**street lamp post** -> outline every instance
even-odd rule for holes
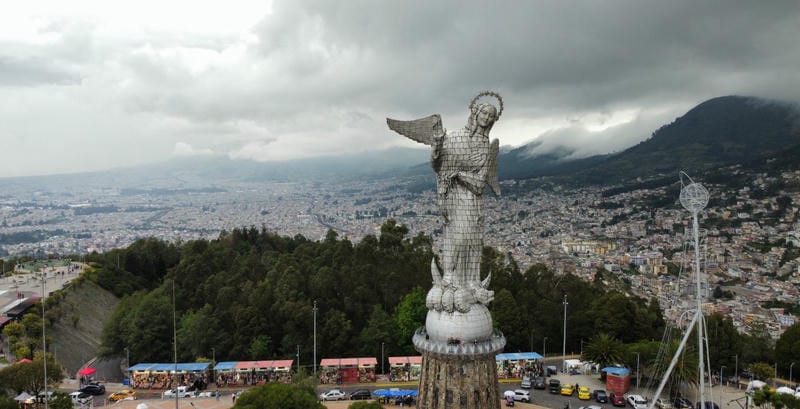
[[[215,349],[216,348],[212,347],[212,374],[213,382],[216,383],[215,368],[216,364],[215,353]]]
[[[639,388],[640,384],[640,356],[639,352],[636,353],[637,359],[637,366],[636,379],[636,383],[637,389]]]
[[[47,409],[49,404],[48,400],[47,379],[47,363],[46,332],[45,333],[46,323],[45,311],[46,289],[45,285],[46,281],[46,272],[42,270],[42,295],[41,299],[42,307],[42,328],[43,362],[44,384],[44,395],[45,409]]]
[[[735,357],[735,374],[734,376],[736,384],[737,389],[739,389],[740,385],[738,374],[738,354],[736,354]]]
[[[793,382],[792,372],[792,368],[795,363],[793,362],[790,364],[789,379],[790,384],[794,383]]]
[[[130,368],[129,352],[129,348],[127,347],[124,348],[126,355],[126,373],[128,370],[128,368]]]
[[[545,335],[543,342],[543,359],[547,360],[546,359],[546,344],[547,338]]]
[[[297,348],[296,356],[297,358],[297,373],[299,377],[300,371],[300,346],[298,343]]]
[[[564,294],[563,304],[564,308],[564,314],[563,333],[562,356],[562,373],[566,372],[566,323],[567,307],[568,303],[566,294]]]
[[[724,380],[723,371],[726,366],[722,365],[720,368],[720,385],[723,385],[725,383]]]
[[[317,300],[314,300],[313,305],[313,362],[313,371],[316,379],[317,367],[316,348],[317,344],[316,335],[316,317],[318,309],[317,308]]]
[[[381,374],[384,375],[385,375],[384,358],[384,342],[381,342]]]
[[[178,384],[177,361],[177,340],[176,317],[176,309],[175,286],[175,281],[173,277],[172,284],[172,298],[173,320],[173,351],[174,367],[175,389],[175,409],[179,409],[179,404],[178,400],[179,396],[178,391]]]
[[[777,361],[774,365],[774,374],[773,383],[773,387],[777,387],[778,372],[777,365],[778,367]]]

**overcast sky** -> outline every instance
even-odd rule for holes
[[[0,177],[88,171],[162,161],[181,155],[225,155],[234,159],[266,161],[414,145],[386,128],[385,117],[412,119],[440,112],[446,129],[463,127],[470,99],[481,90],[492,89],[502,94],[506,108],[492,132],[505,145],[518,146],[539,138],[547,150],[559,144],[577,147],[579,155],[619,151],[635,144],[702,101],[721,95],[749,95],[793,101],[800,101],[800,4],[796,1],[655,1],[633,0],[587,1],[297,1],[98,1],[15,1],[3,5],[0,19]]]

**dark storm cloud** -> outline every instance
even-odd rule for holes
[[[493,2],[461,1],[340,1],[293,0],[273,2],[270,12],[253,14],[237,31],[204,31],[173,16],[187,31],[147,27],[146,21],[121,21],[127,30],[115,31],[114,24],[66,16],[40,28],[44,38],[29,43],[22,40],[0,50],[0,86],[11,84],[31,108],[58,110],[56,116],[80,107],[81,123],[112,116],[139,135],[137,149],[149,158],[152,152],[205,152],[209,149],[235,157],[264,160],[326,154],[405,143],[386,129],[385,116],[408,119],[440,112],[447,129],[463,126],[470,98],[483,89],[497,90],[505,100],[505,112],[493,132],[505,144],[519,145],[535,138],[543,141],[538,149],[553,149],[566,144],[581,156],[624,149],[648,137],[654,130],[707,99],[734,94],[800,101],[800,8],[795,1],[642,1],[638,0]],[[0,101],[0,122],[24,123],[25,113]],[[57,84],[80,80],[79,85],[53,98],[49,89],[34,90],[36,84]],[[103,134],[91,128],[74,132],[86,138],[116,138],[106,127]],[[116,156],[134,149],[116,149]],[[54,130],[65,128],[54,121]]]

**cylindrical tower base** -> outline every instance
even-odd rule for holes
[[[495,354],[465,355],[446,355],[422,351],[422,367],[417,405],[417,409],[500,409],[500,398],[498,392],[498,380]]]

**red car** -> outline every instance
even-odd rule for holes
[[[626,402],[625,399],[622,394],[618,394],[614,392],[610,392],[608,396],[609,400],[609,401],[613,406],[624,407],[626,406]]]

